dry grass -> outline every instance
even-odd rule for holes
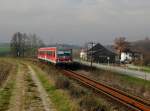
[[[69,91],[70,89],[70,95],[74,98],[79,98],[87,94],[88,94],[89,91],[85,88],[84,88],[81,86],[77,84],[72,81],[70,87]]]
[[[101,105],[104,103],[100,103],[102,102],[93,95],[86,95],[82,97],[80,101],[80,105],[83,110],[88,111],[107,111],[108,109],[105,105]]]
[[[8,109],[10,103],[9,103],[12,93],[15,83],[16,77],[16,75],[18,67],[16,64],[15,65],[14,63],[12,68],[8,68],[12,66],[7,66],[11,64],[9,63],[8,63],[2,60],[0,60],[1,62],[0,61],[1,66],[0,64],[1,68],[1,72],[2,71],[4,72],[0,74],[5,74],[7,71],[7,73],[9,72],[10,74],[7,74],[7,78],[6,76],[4,81],[3,79],[3,87],[0,87],[0,111],[4,111]],[[5,81],[5,85],[4,83]],[[5,71],[6,69],[6,72]],[[11,76],[8,76],[9,75]]]
[[[68,78],[64,76],[60,75],[59,75],[55,81],[55,84],[56,88],[64,89],[68,89],[70,86],[70,82]]]
[[[80,70],[76,71],[79,72],[88,76],[96,80],[104,83],[116,88],[123,90],[127,92],[150,100],[150,83],[149,81],[145,81],[141,79],[131,77],[112,72],[99,69],[97,69],[92,71],[90,70]]]
[[[62,75],[59,70],[58,70],[54,67],[53,66],[41,63],[36,63],[38,62],[34,63],[39,66],[40,66],[41,69],[49,74],[49,78],[52,79],[54,85],[52,88],[44,79],[43,81],[45,85],[46,83],[47,91],[48,91],[53,95],[54,91],[55,93],[55,97],[51,97],[54,99],[54,103],[57,103],[62,104],[57,101],[60,101],[57,96],[57,91],[59,91],[59,90],[67,92],[67,93],[71,100],[75,101],[78,105],[79,109],[76,111],[114,111],[114,109],[118,109],[117,105],[115,106],[112,104],[108,102],[103,98],[94,94],[91,90],[86,88],[80,84],[76,81],[70,79]],[[39,78],[41,78],[42,79],[41,75]],[[117,110],[120,111],[124,111],[122,110]]]
[[[68,79],[66,81],[66,78],[62,78],[61,83],[63,83],[63,85],[58,85],[57,89],[55,84],[56,82],[56,80],[60,80],[59,71],[58,71],[52,67],[46,66],[48,65],[38,64],[40,67],[40,68],[36,66],[33,66],[33,67],[37,74],[44,87],[49,95],[49,96],[54,104],[58,111],[80,111],[77,104],[69,97],[67,91],[66,93],[66,88],[68,88],[68,86],[66,86],[66,82]],[[68,85],[68,82],[67,83]]]
[[[5,61],[1,60],[0,61],[0,86],[2,86],[2,84],[6,81],[9,74],[12,68],[12,64],[9,63]]]

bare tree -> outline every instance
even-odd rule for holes
[[[36,57],[37,53],[37,49],[40,47],[41,47],[45,46],[43,41],[38,37],[37,36],[36,34],[31,34],[29,35],[30,45],[30,49],[27,51],[30,51],[30,55],[33,57]]]
[[[36,36],[36,34],[31,34],[27,35],[26,33],[22,33],[18,32],[14,34],[11,41],[11,46],[10,44],[11,48],[11,51],[14,56],[16,56],[21,57],[19,56],[25,57],[23,56],[30,57],[35,57],[37,54],[37,49],[40,47],[44,46],[44,45],[43,41]]]
[[[23,50],[22,50],[23,36],[20,32],[18,32],[14,34],[11,41],[11,46],[10,44],[11,48],[11,51],[14,56],[16,56],[20,57],[22,53]]]
[[[119,59],[121,56],[121,52],[125,51],[125,50],[129,49],[129,42],[127,42],[125,37],[118,37],[120,38],[116,38],[114,41],[114,47],[117,51],[119,55]]]

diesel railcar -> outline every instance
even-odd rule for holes
[[[64,63],[71,63],[72,61],[72,49],[67,48],[53,47],[42,47],[44,48],[39,48],[38,51],[38,59],[50,62],[55,64]]]

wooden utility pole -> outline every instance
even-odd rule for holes
[[[92,70],[93,62],[93,50],[94,42],[90,42],[89,41],[88,46],[90,45],[91,47],[91,51],[90,49],[87,51],[90,51],[90,62],[91,64],[90,65]]]

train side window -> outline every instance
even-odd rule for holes
[[[49,52],[48,50],[47,55],[50,56],[51,54],[50,50]]]
[[[52,56],[55,57],[55,52],[54,50]]]
[[[55,57],[55,51],[52,51],[51,54],[52,57]]]
[[[48,56],[56,57],[55,56],[55,51],[48,51],[46,52]]]
[[[53,51],[51,51],[51,56],[53,56]]]
[[[53,51],[49,51],[48,54],[49,56],[53,56]]]

